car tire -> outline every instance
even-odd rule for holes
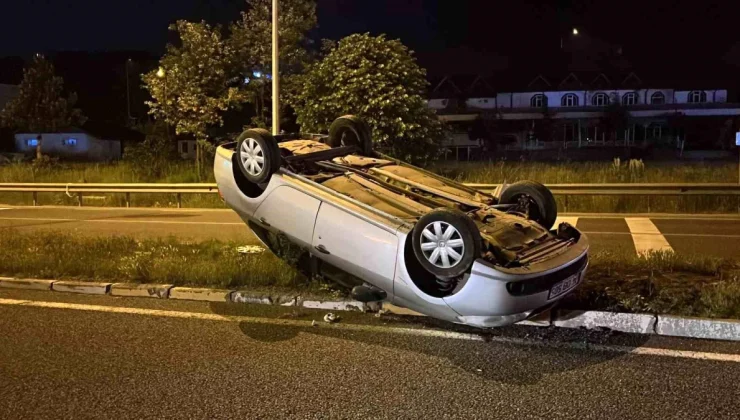
[[[333,148],[345,146],[357,146],[361,155],[370,157],[373,156],[373,149],[371,131],[368,125],[360,118],[352,115],[348,115],[337,118],[330,126],[328,138],[326,144]]]
[[[460,211],[446,208],[440,208],[423,215],[416,224],[412,232],[412,244],[414,253],[417,259],[426,270],[436,276],[443,279],[457,277],[469,270],[475,260],[480,257],[482,242],[478,227],[472,219]]]
[[[516,211],[526,214],[528,219],[534,221],[549,230],[552,228],[557,218],[557,203],[551,191],[545,186],[539,183],[531,181],[522,181],[509,185],[503,192],[499,200],[499,204],[513,204],[520,205]]]
[[[237,140],[237,163],[243,175],[251,182],[256,184],[260,184],[268,182],[271,176],[279,169],[281,162],[281,157],[277,142],[274,138],[267,130],[261,129],[249,129],[240,135]]]

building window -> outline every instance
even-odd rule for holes
[[[688,102],[691,103],[702,103],[706,102],[706,92],[702,91],[693,91],[689,93],[688,98]]]
[[[604,93],[598,93],[593,96],[592,100],[592,104],[595,106],[604,106],[608,105],[609,101],[609,100],[608,96]]]
[[[536,108],[542,108],[546,106],[546,99],[545,95],[541,94],[535,94],[531,99],[531,107]]]
[[[62,144],[65,146],[76,146],[77,144],[77,139],[75,138],[68,138],[62,140]]]
[[[188,142],[184,141],[182,142],[181,143],[181,153],[186,154],[188,153]]]
[[[651,124],[648,129],[648,132],[649,138],[654,139],[661,139],[662,137],[662,126],[658,124]]]
[[[579,101],[577,96],[574,94],[570,93],[563,96],[561,101],[561,105],[564,107],[574,107],[579,105]]]
[[[638,96],[636,92],[629,92],[625,94],[624,94],[622,98],[622,104],[626,106],[635,105],[637,104],[638,100]]]
[[[665,95],[661,92],[656,92],[651,95],[651,104],[658,105],[666,104],[665,103]]]
[[[30,147],[37,147],[38,145],[38,139],[34,139],[36,138],[32,139],[27,139],[26,142],[27,146]]]

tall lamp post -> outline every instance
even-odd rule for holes
[[[129,71],[129,67],[132,62],[130,58],[126,60],[125,66],[126,88],[126,98],[127,110],[128,122],[130,123],[132,119],[130,103],[130,92]]]
[[[156,74],[157,78],[163,79],[163,91],[164,101],[165,113],[166,115],[168,110],[167,91],[167,83],[166,72],[164,68],[160,66]],[[167,121],[167,117],[165,117],[165,124],[167,135],[168,142],[170,139],[169,125]]]
[[[279,0],[272,0],[272,127],[273,135],[276,135],[280,133],[280,119],[279,96],[279,44],[278,26]]]

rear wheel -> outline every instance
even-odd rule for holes
[[[557,217],[557,204],[553,195],[549,189],[543,185],[539,183],[531,181],[521,181],[510,185],[503,192],[499,200],[500,204],[509,204],[514,205],[511,211],[523,214],[529,219],[539,224],[549,230],[553,227]]]
[[[243,174],[250,182],[260,184],[269,181],[271,175],[279,169],[281,161],[279,149],[276,141],[272,135],[266,130],[262,129],[250,129],[241,134],[237,140],[237,153],[238,157],[237,162],[240,169]]]
[[[436,276],[442,278],[451,278],[459,276],[469,270],[475,260],[481,253],[481,238],[478,228],[471,218],[459,211],[445,208],[441,208],[428,213],[420,218],[412,233],[414,255],[425,269]]]
[[[365,122],[358,117],[352,115],[348,115],[337,118],[330,126],[327,144],[333,148],[347,146],[358,146],[360,155],[371,157],[373,154],[371,131]]]

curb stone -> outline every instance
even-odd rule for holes
[[[552,325],[559,327],[572,328],[579,328],[583,327],[587,329],[604,328],[616,331],[629,333],[650,334],[655,332],[655,327],[657,320],[656,316],[651,314],[616,313],[599,311],[590,311],[558,310],[555,315]]]
[[[211,302],[227,302],[231,301],[230,297],[233,291],[224,289],[195,288],[183,287],[175,287],[170,289],[169,295],[169,299],[182,300],[208,301]]]
[[[54,291],[85,294],[104,295],[108,293],[111,285],[111,283],[97,282],[87,282],[65,281],[57,281],[52,283],[52,290]]]
[[[298,297],[290,295],[268,296],[251,293],[247,291],[236,291],[221,289],[174,287],[167,285],[153,285],[118,283],[63,281],[0,277],[0,288],[44,290],[100,295],[110,294],[116,296],[155,296],[178,300],[187,300],[265,304],[285,306],[300,306],[310,309],[323,309],[341,311],[352,311],[363,310],[377,311],[381,310],[396,314],[423,316],[423,314],[385,302],[375,302],[368,304],[349,300],[337,301],[302,300]],[[546,311],[532,319],[516,323],[520,325],[594,329],[603,328],[629,333],[649,334],[721,340],[740,341],[740,320],[680,317],[681,316],[566,310],[561,309],[554,311]],[[126,292],[143,294],[121,294]],[[155,290],[152,295],[150,288]]]
[[[365,306],[362,302],[354,301],[327,301],[307,300],[303,301],[299,299],[297,307],[298,306],[309,309],[319,309],[341,311],[354,311],[365,312]]]
[[[0,288],[26,289],[27,290],[51,290],[54,281],[50,280],[24,279],[0,277]]]
[[[114,296],[139,297],[153,297],[163,299],[169,298],[169,292],[173,285],[153,284],[116,283],[111,285],[110,294]]]
[[[655,332],[659,335],[724,340],[740,341],[740,321],[733,320],[715,319],[695,318],[665,315],[658,315]]]

